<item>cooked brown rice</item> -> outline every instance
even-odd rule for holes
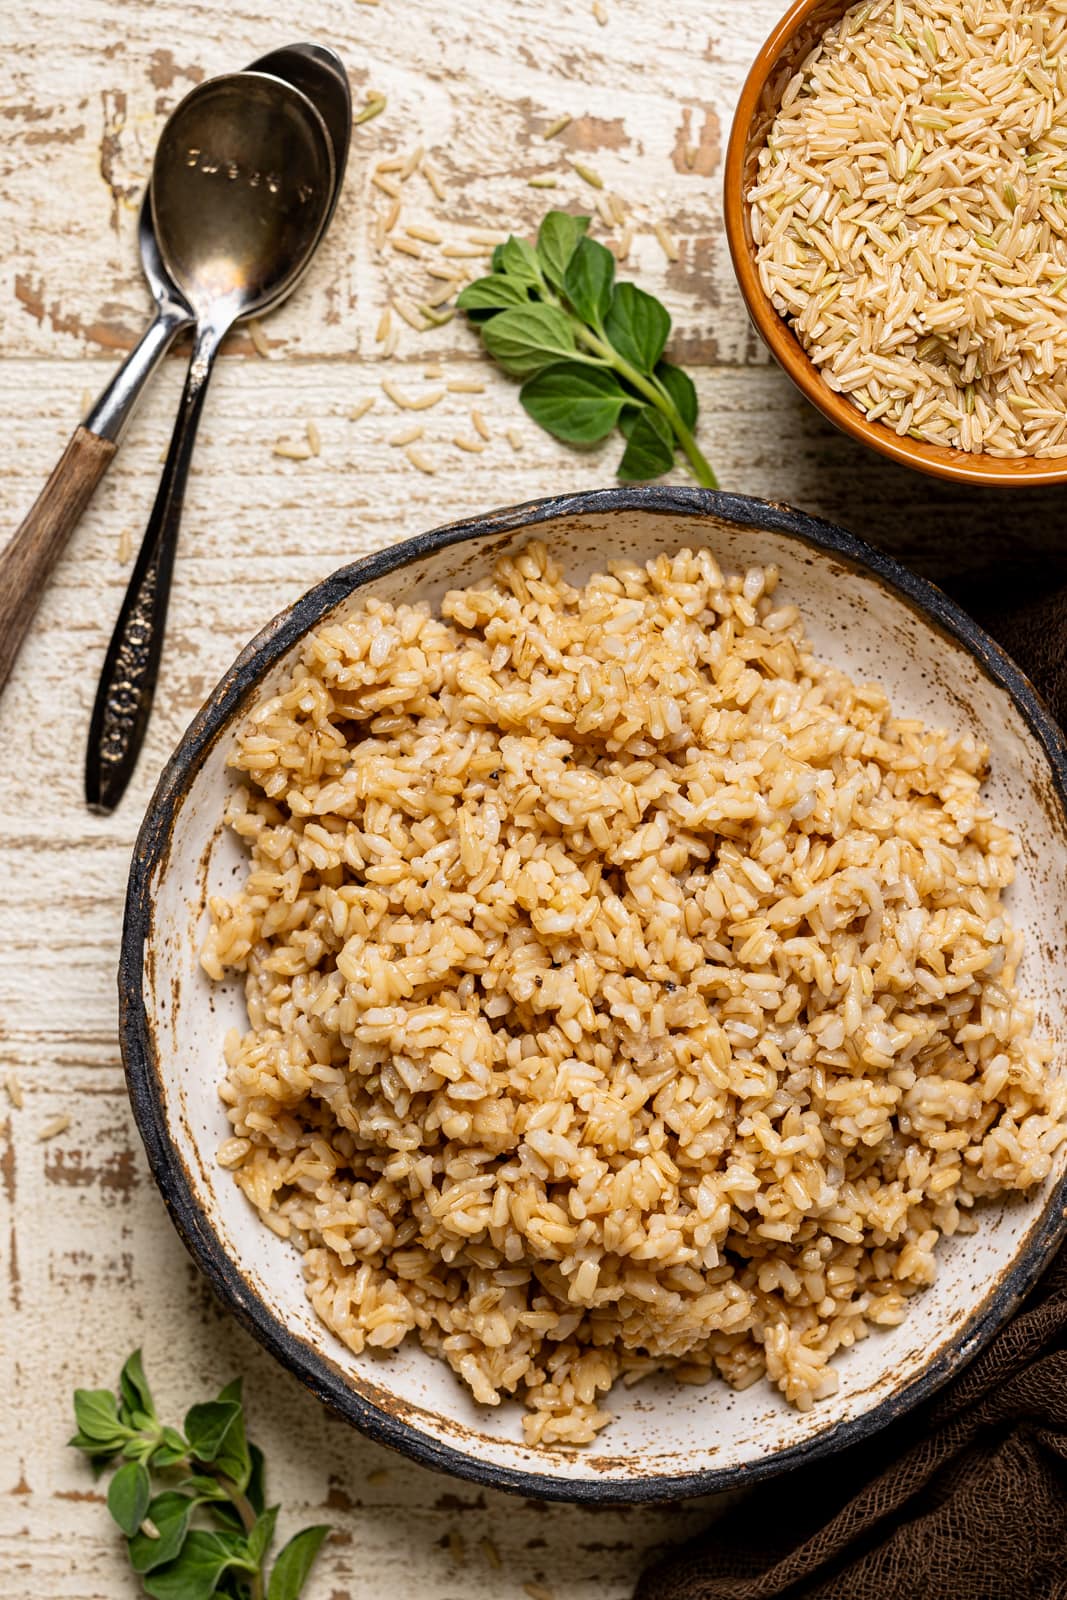
[[[977,1200],[1042,1182],[1064,1134],[1065,1099],[1015,984],[1019,947],[1002,903],[1017,847],[980,798],[987,753],[973,741],[894,717],[883,693],[812,657],[796,607],[778,598],[773,568],[724,578],[708,550],[619,565],[575,588],[536,543],[479,586],[448,594],[440,611],[373,600],[307,638],[290,680],[241,725],[231,763],[247,776],[227,815],[252,854],[249,875],[234,900],[215,899],[203,961],[209,975],[245,972],[249,1031],[228,1038],[222,1094],[234,1131],[220,1155],[264,1220],[303,1251],[308,1294],[321,1317],[353,1350],[394,1348],[413,1332],[487,1404],[519,1396],[531,1443],[584,1443],[610,1419],[600,1402],[615,1380],[670,1366],[684,1382],[770,1380],[802,1409],[835,1389],[834,1352],[905,1316],[909,1296],[934,1279],[938,1238],[972,1230]]]
[[[749,194],[751,224],[762,284],[828,382],[873,420],[928,442],[1006,458],[1067,456],[1067,2],[1060,0],[875,0],[851,8],[804,61],[786,89]]]

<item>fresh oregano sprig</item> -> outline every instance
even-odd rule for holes
[[[97,1471],[118,1462],[106,1495],[110,1512],[126,1537],[130,1563],[153,1600],[209,1600],[217,1594],[235,1600],[297,1600],[329,1526],[310,1526],[297,1534],[278,1552],[267,1577],[267,1560],[280,1507],[265,1505],[263,1453],[247,1440],[239,1379],[226,1386],[214,1400],[194,1405],[185,1416],[182,1432],[159,1421],[139,1351],[133,1352],[122,1369],[118,1396],[110,1390],[75,1390],[74,1407],[77,1431],[68,1443],[86,1454]]]
[[[680,447],[700,485],[717,488],[716,476],[694,439],[699,404],[692,381],[682,369],[662,359],[671,328],[670,314],[656,298],[629,282],[615,283],[615,261],[610,251],[586,235],[590,218],[551,210],[540,225],[536,247],[513,235],[494,250],[491,274],[469,284],[456,301],[478,327],[487,350],[511,374],[524,380],[519,400],[540,426],[565,442],[587,446],[599,442],[618,426],[628,441],[617,474],[626,480],[646,480],[670,471]]]

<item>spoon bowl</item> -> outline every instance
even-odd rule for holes
[[[258,72],[242,72],[211,80],[197,87],[183,100],[166,125],[157,148],[151,184],[152,215],[159,252],[167,272],[200,321],[229,322],[265,308],[288,293],[305,268],[325,225],[334,192],[334,147],[321,115],[301,91],[278,77]]]
[[[352,132],[352,100],[347,74],[339,56],[331,48],[312,42],[304,42],[272,51],[254,61],[247,70],[270,75],[286,81],[302,92],[320,113],[331,142],[334,160],[333,195],[324,226],[328,226],[340,194]]]

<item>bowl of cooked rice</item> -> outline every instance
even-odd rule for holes
[[[1067,480],[1067,122],[1063,72],[1067,54],[1067,11],[1058,3],[1013,4],[1011,0],[796,0],[761,50],[738,100],[725,166],[725,220],[736,274],[752,320],[778,361],[809,400],[840,428],[893,460],[944,478],[997,487]]]
[[[131,1100],[154,1176],[186,1245],[221,1297],[285,1367],[356,1427],[433,1467],[527,1495],[587,1502],[671,1498],[751,1482],[861,1439],[931,1393],[979,1350],[1033,1284],[1067,1227],[1067,749],[1044,705],[1000,648],[936,589],[847,533],[788,509],[723,493],[628,487],[536,502],[409,539],[340,570],[279,615],[244,650],[186,732],[151,801],[133,857],[120,964],[121,1034]]]

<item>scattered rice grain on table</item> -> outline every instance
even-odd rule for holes
[[[381,114],[386,109],[387,101],[385,94],[372,91],[368,96],[362,108],[353,117],[353,124],[358,125],[363,124]]]
[[[381,381],[382,391],[397,409],[407,410],[411,408],[411,402],[409,398],[395,383],[392,379],[386,378]]]
[[[247,325],[250,341],[257,354],[266,359],[271,359],[271,348],[264,330],[258,319],[253,318],[248,321]]]
[[[655,237],[668,261],[673,263],[679,259],[679,248],[677,242],[662,222],[656,222],[653,227]]]
[[[425,153],[424,148],[420,143],[407,157],[404,161],[401,170],[401,177],[404,182],[412,176],[419,166]]]
[[[273,445],[272,454],[277,457],[298,462],[305,461],[312,458],[313,453],[309,444],[295,442],[282,436]]]
[[[72,1120],[71,1116],[67,1114],[61,1114],[51,1119],[40,1128],[37,1134],[37,1141],[46,1142],[65,1132],[70,1128]]]
[[[1067,178],[1067,7],[1059,0],[1024,5],[1005,0],[877,0],[851,9],[825,36],[786,89],[747,199],[762,286],[832,388],[900,435],[1003,458],[1067,456]]]
[[[410,302],[398,296],[393,296],[391,303],[392,307],[401,318],[405,322],[416,331],[420,332],[425,331],[427,324],[426,320]]]
[[[290,680],[242,722],[230,761],[244,779],[227,816],[252,857],[243,891],[215,901],[202,961],[210,976],[244,973],[249,1031],[227,1036],[222,1094],[236,1139],[249,1141],[234,1177],[251,1203],[302,1250],[308,1295],[322,1319],[354,1350],[395,1348],[411,1333],[449,1364],[482,1404],[518,1396],[531,1444],[586,1443],[611,1417],[603,1400],[617,1378],[675,1365],[687,1382],[717,1375],[739,1388],[765,1376],[802,1409],[835,1389],[834,1355],[878,1325],[895,1325],[936,1272],[938,1239],[975,1228],[982,1199],[1043,1182],[1066,1132],[1067,1089],[1015,983],[1021,947],[1003,904],[1018,847],[981,798],[988,753],[973,740],[895,717],[884,693],[816,658],[773,568],[725,576],[708,550],[626,564],[572,586],[543,546],[532,544],[479,585],[447,594],[439,611],[373,600],[308,637]]]
[[[417,411],[431,409],[440,403],[445,397],[446,390],[440,386],[412,399],[409,399],[407,409]]]
[[[419,169],[437,200],[443,203],[447,197],[447,192],[443,182],[436,170],[423,159]]]
[[[570,157],[570,164],[573,170],[582,180],[595,189],[599,190],[604,187],[604,180],[597,171],[580,161]]]
[[[435,475],[437,468],[435,462],[413,445],[406,448],[404,453],[411,465],[421,472],[427,475]]]

